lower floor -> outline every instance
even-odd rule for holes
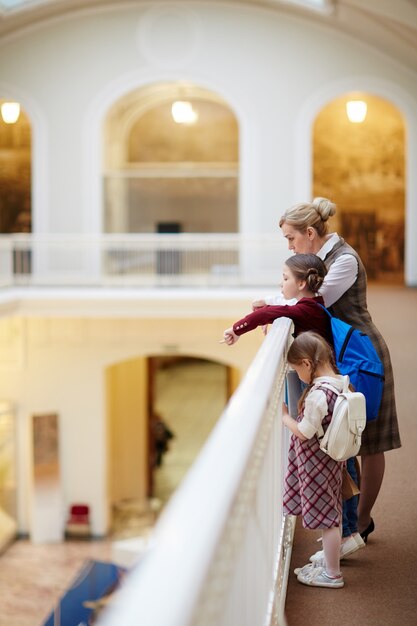
[[[201,359],[170,357],[153,362],[154,377],[153,386],[153,409],[173,436],[159,450],[158,458],[153,471],[152,494],[146,511],[141,500],[127,499],[114,506],[111,533],[107,538],[100,540],[70,540],[52,544],[35,544],[28,540],[18,540],[8,547],[0,557],[0,626],[40,626],[58,600],[71,585],[87,560],[115,561],[117,550],[115,541],[141,536],[145,541],[159,513],[181,482],[222,413],[229,393],[227,367],[219,363]]]
[[[317,546],[315,533],[297,527],[289,578],[286,609],[288,626],[299,626],[309,614],[309,626],[351,626],[353,619],[363,626],[378,624],[389,626],[414,624],[417,607],[417,586],[414,575],[417,546],[415,539],[415,521],[417,517],[417,498],[409,480],[417,474],[417,432],[415,416],[417,401],[417,387],[414,380],[417,367],[417,335],[415,325],[415,313],[417,309],[417,291],[412,289],[371,287],[369,291],[369,307],[374,319],[387,341],[392,357],[396,386],[396,397],[403,448],[387,453],[385,478],[373,513],[376,529],[369,537],[367,546],[341,564],[346,584],[342,590],[310,589],[298,583],[292,571],[296,566],[304,565]],[[0,557],[0,626],[39,626],[62,594],[75,578],[86,560],[112,560],[112,539],[108,538],[101,541],[70,541],[48,545],[35,545],[26,540],[14,542]],[[159,397],[157,409],[175,435],[155,472],[155,486],[162,502],[168,484],[172,487],[180,482],[193,442],[202,441],[216,420],[215,415],[220,413],[223,400],[213,391],[223,386],[221,370],[209,363],[179,361],[161,370],[160,383],[172,396]],[[114,531],[116,537],[136,534],[138,519],[126,517]],[[188,400],[186,373],[198,398],[205,392],[203,404]],[[207,418],[207,424],[200,417],[202,411]],[[131,527],[122,526],[129,518]]]
[[[68,541],[61,543],[40,545],[34,544],[27,540],[20,540],[11,545],[0,557],[0,587],[2,591],[0,595],[0,626],[41,626],[59,599],[72,584],[86,560],[111,561],[111,539],[97,541]]]
[[[137,301],[137,312],[118,317],[63,316],[51,317],[39,312],[39,316],[11,315],[0,319],[0,462],[3,471],[0,489],[0,506],[13,520],[19,534],[28,535],[36,543],[61,540],[63,536],[63,514],[73,505],[87,505],[90,512],[91,534],[95,537],[105,536],[112,526],[112,505],[134,499],[144,502],[159,489],[165,492],[169,485],[153,484],[164,450],[160,429],[170,428],[176,434],[176,419],[181,412],[189,412],[189,423],[181,437],[174,438],[171,442],[182,446],[190,464],[196,449],[188,443],[190,434],[205,438],[242,374],[248,367],[262,341],[262,331],[250,333],[233,349],[219,343],[225,329],[250,310],[250,296],[245,294],[236,300],[225,293],[215,301],[199,294],[182,303],[175,294],[163,293],[163,305],[155,296]],[[167,365],[188,361],[196,366],[187,383],[198,397],[199,410],[190,409],[185,393]],[[199,362],[211,363],[223,380],[205,385],[203,394],[198,392]],[[158,388],[164,378],[177,388],[178,403],[167,411]],[[172,472],[185,472],[173,455],[171,460]],[[220,404],[213,401],[212,385],[218,390]],[[210,410],[216,415],[205,422],[198,416],[207,415]],[[165,317],[155,316],[162,306]],[[196,423],[201,429],[202,436],[196,432]],[[167,497],[160,492],[157,497],[163,500]]]

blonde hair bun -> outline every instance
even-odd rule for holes
[[[321,197],[317,197],[313,199],[312,204],[317,212],[320,216],[323,221],[327,221],[331,216],[335,215],[336,211],[336,205],[329,200],[325,198]]]

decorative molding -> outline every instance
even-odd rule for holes
[[[128,164],[124,169],[113,169],[104,171],[104,176],[116,178],[206,178],[237,178],[239,171],[238,164],[234,163],[223,163],[217,162],[213,163],[203,162],[186,163],[177,162],[173,163],[158,163]]]
[[[201,30],[199,21],[196,15],[183,5],[169,5],[165,4],[150,8],[141,18],[138,29],[138,37],[137,41],[140,52],[150,64],[163,69],[174,69],[186,65],[197,54],[199,43],[201,39]]]

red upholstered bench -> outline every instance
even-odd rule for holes
[[[75,504],[70,506],[69,516],[65,527],[66,535],[85,536],[90,536],[91,532],[89,514],[89,506],[84,504]]]

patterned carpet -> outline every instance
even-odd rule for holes
[[[64,543],[49,545],[34,545],[26,540],[18,540],[0,557],[0,626],[40,626],[47,617],[54,605],[74,579],[85,561],[89,559],[104,561],[110,561],[110,541],[68,541]]]

